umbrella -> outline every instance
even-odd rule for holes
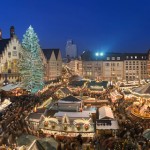
[[[146,129],[143,133],[143,137],[144,137],[149,140],[150,140],[150,129]]]

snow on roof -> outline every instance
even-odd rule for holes
[[[2,87],[1,90],[6,91],[10,91],[16,88],[20,88],[22,86],[19,84],[9,84],[7,85]]]
[[[5,99],[0,106],[0,112],[4,110],[4,109],[12,103],[9,99]]]
[[[106,117],[113,119],[114,119],[114,116],[112,111],[110,107],[108,106],[104,106],[100,108],[99,109],[99,119],[102,119]]]
[[[66,114],[68,117],[75,118],[91,118],[89,116],[91,112],[92,111],[88,111],[76,112],[63,112],[59,111],[58,113],[55,113],[54,117],[62,117]]]

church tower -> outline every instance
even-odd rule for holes
[[[14,26],[11,26],[10,29],[10,38],[12,38],[15,34],[15,30]]]

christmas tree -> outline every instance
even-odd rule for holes
[[[44,84],[43,80],[44,78],[44,72],[43,67],[42,60],[40,52],[40,47],[38,43],[39,41],[37,36],[35,32],[34,33],[34,29],[30,26],[27,30],[23,37],[22,46],[23,47],[22,51],[22,55],[21,59],[19,63],[19,71],[22,78],[22,83],[23,87],[32,93],[36,93],[38,90],[42,89],[42,88]]]

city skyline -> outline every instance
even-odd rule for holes
[[[64,57],[65,51],[65,45],[67,40],[72,39],[77,45],[79,53],[80,55],[85,49],[91,50],[97,52],[97,51],[110,52],[110,51],[117,52],[146,52],[150,47],[149,40],[150,42],[150,32],[149,28],[150,22],[150,15],[149,17],[150,9],[150,2],[145,0],[146,1],[129,1],[121,2],[117,0],[113,1],[108,0],[106,1],[99,1],[97,0],[93,1],[87,0],[86,2],[77,0],[78,1],[69,1],[67,0],[63,2],[59,0],[55,1],[50,1],[46,0],[42,2],[32,1],[19,1],[15,0],[9,2],[1,1],[1,6],[0,14],[6,13],[1,18],[0,28],[2,29],[2,34],[3,38],[9,38],[9,29],[11,25],[15,25],[15,31],[20,41],[22,41],[23,35],[28,27],[32,25],[40,40],[40,44],[42,48],[60,48]]]

